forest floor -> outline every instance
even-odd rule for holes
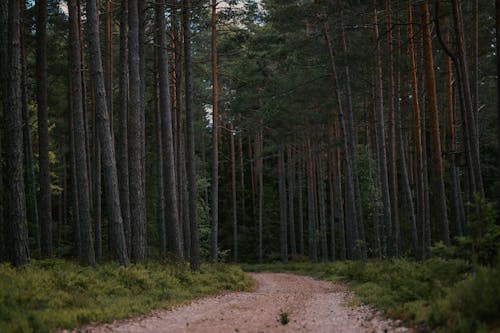
[[[279,273],[249,273],[257,282],[256,290],[252,292],[235,292],[196,300],[188,305],[155,311],[143,317],[119,321],[104,325],[80,327],[76,332],[102,333],[107,332],[147,332],[151,333],[168,332],[201,332],[205,333],[216,332],[331,332],[341,333],[356,332],[408,332],[412,330],[402,327],[397,327],[397,323],[383,318],[379,313],[367,306],[357,306],[353,300],[353,295],[344,284],[317,280],[310,277]]]

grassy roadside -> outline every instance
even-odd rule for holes
[[[284,272],[313,276],[325,280],[348,282],[360,301],[374,306],[390,317],[402,319],[407,325],[411,325],[422,331],[451,332],[500,332],[500,269],[481,267],[473,270],[471,265],[461,260],[447,260],[436,258],[419,263],[403,259],[370,261],[365,262],[305,263],[250,265],[243,265],[244,271],[261,271]]]
[[[199,272],[192,272],[183,264],[163,263],[153,262],[142,265],[134,265],[124,268],[112,263],[102,264],[95,268],[83,267],[75,263],[63,260],[34,261],[24,269],[15,269],[6,264],[0,264],[0,333],[17,332],[32,332],[37,333],[50,332],[57,328],[72,328],[91,322],[104,322],[146,313],[155,308],[165,307],[197,297],[219,293],[225,290],[246,290],[252,287],[253,281],[247,277],[239,267],[230,265],[216,264],[204,264]]]

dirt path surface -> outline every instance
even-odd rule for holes
[[[347,304],[353,295],[342,285],[296,275],[273,273],[255,273],[249,275],[259,283],[255,292],[230,293],[223,295],[196,300],[189,305],[156,311],[145,317],[115,322],[107,325],[80,328],[79,332],[106,333],[110,332],[129,333],[197,332],[201,333],[252,332],[312,332],[316,333],[401,332],[410,332],[405,327],[393,328],[393,323],[383,319],[371,309],[365,306],[352,307]],[[281,311],[288,313],[289,323],[283,326],[279,321]]]

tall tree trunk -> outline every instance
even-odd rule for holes
[[[402,112],[400,98],[401,76],[400,68],[401,66],[399,60],[397,60],[396,65],[395,109],[396,142],[397,152],[399,159],[400,181],[403,200],[405,216],[410,229],[413,254],[417,260],[418,258],[418,232],[414,206],[414,200],[409,178],[407,161],[405,153],[405,145],[403,137]],[[401,30],[398,25],[396,32],[396,49],[399,50],[398,59],[403,59],[403,52],[401,46]],[[397,8],[399,11],[399,0]]]
[[[52,212],[50,182],[49,147],[48,119],[47,102],[47,33],[46,29],[47,21],[47,0],[37,0],[36,3],[36,32],[37,36],[36,69],[37,93],[37,98],[39,149],[39,180],[40,184],[39,209],[39,213],[41,229],[41,253],[43,257],[52,257]]]
[[[238,135],[239,162],[240,172],[240,181],[241,187],[240,191],[241,195],[241,223],[243,226],[245,222],[246,212],[246,203],[245,196],[246,192],[245,181],[244,164],[243,145],[243,131],[241,127],[239,128]],[[238,125],[242,126],[241,123],[241,117],[240,120],[240,124]]]
[[[472,17],[472,71],[472,104],[476,126],[476,136],[479,136],[479,21],[479,0],[473,0]]]
[[[102,66],[100,44],[98,14],[96,0],[87,0],[88,41],[90,54],[90,70],[94,85],[94,93],[96,100],[97,123],[99,132],[99,138],[102,151],[102,161],[105,183],[106,205],[110,222],[111,232],[113,255],[118,262],[124,266],[128,265],[128,260],[119,196],[115,150],[110,130],[110,120],[106,102],[106,96],[105,85]]]
[[[219,131],[219,113],[218,109],[219,99],[218,73],[217,60],[217,52],[216,39],[217,29],[216,25],[217,21],[217,0],[212,0],[211,7],[212,12],[211,17],[211,49],[212,71],[212,83],[213,87],[212,96],[212,105],[213,109],[212,116],[213,121],[212,134],[212,164],[211,187],[211,240],[211,261],[218,261],[218,176],[218,162],[218,149],[219,141],[218,137]]]
[[[316,157],[317,161],[316,169],[317,177],[318,206],[319,212],[319,225],[320,229],[321,251],[321,257],[324,262],[328,261],[328,250],[327,237],[326,216],[324,183],[322,167],[322,162],[321,157],[319,152]]]
[[[87,265],[95,266],[95,255],[93,243],[92,228],[92,221],[90,203],[90,183],[88,177],[87,151],[86,148],[84,115],[83,110],[84,101],[82,97],[81,62],[81,43],[79,27],[79,12],[77,4],[77,0],[70,0],[68,4],[70,27],[70,41],[71,45],[70,49],[71,69],[71,96],[73,120],[74,146],[74,155],[76,171],[76,180],[78,200],[78,214],[80,245],[81,251],[79,251],[82,259]]]
[[[197,204],[198,196],[197,192],[196,175],[195,137],[194,128],[194,115],[192,107],[193,90],[192,71],[191,44],[191,0],[183,0],[183,6],[184,49],[185,71],[185,103],[187,139],[186,146],[186,157],[187,177],[189,196],[190,227],[191,237],[190,264],[192,270],[198,270],[200,265],[199,250],[198,221],[198,211]]]
[[[455,30],[455,42],[457,46],[458,73],[459,75],[457,78],[462,88],[464,111],[464,122],[466,134],[466,138],[469,148],[471,173],[473,177],[471,185],[472,192],[482,194],[484,193],[479,152],[479,138],[477,134],[477,126],[475,116],[475,111],[473,107],[472,95],[469,76],[469,71],[466,51],[465,38],[462,9],[460,0],[452,0],[452,4]]]
[[[387,153],[385,141],[385,127],[383,103],[383,87],[382,66],[381,53],[379,41],[378,17],[376,0],[373,0],[373,6],[374,40],[376,45],[375,54],[375,100],[376,108],[375,106],[377,129],[377,138],[379,170],[379,178],[381,187],[383,210],[383,225],[384,245],[387,249],[388,255],[393,256],[395,253],[395,244],[392,235],[392,213],[389,186],[387,159]]]
[[[24,188],[23,165],[23,151],[21,79],[20,30],[20,4],[16,1],[8,1],[7,36],[7,48],[2,68],[2,82],[6,83],[2,93],[3,108],[2,131],[3,136],[2,143],[3,147],[2,152],[3,166],[2,170],[3,182],[3,205],[6,236],[5,240],[7,243],[6,247],[9,252],[9,259],[14,266],[23,266],[29,262],[29,248]],[[7,11],[7,7],[1,9]]]
[[[306,136],[307,162],[307,166],[306,170],[307,174],[307,195],[308,217],[308,251],[309,257],[312,262],[316,262],[317,260],[316,244],[315,239],[316,232],[315,223],[315,214],[316,214],[314,202],[313,183],[313,176],[314,178],[313,168],[310,139],[309,135]]]
[[[231,174],[232,196],[232,210],[233,232],[233,259],[236,263],[238,260],[238,227],[237,210],[236,175],[236,158],[234,137],[235,135],[234,126],[234,122],[232,119],[230,122],[230,137],[231,159]]]
[[[462,191],[456,163],[457,145],[456,145],[454,104],[453,69],[452,60],[450,57],[446,57],[446,73],[447,77],[445,89],[446,90],[447,132],[446,140],[449,159],[449,167],[452,180],[453,210],[453,214],[456,234],[459,236],[464,236],[465,216],[462,194]],[[449,45],[450,41],[450,34],[448,29],[445,36],[445,43]],[[449,20],[445,19],[448,26],[449,26]]]
[[[295,163],[293,159],[292,148],[291,146],[288,146],[288,152],[287,150],[288,160],[288,206],[289,212],[288,216],[290,235],[290,240],[291,254],[296,256],[297,252],[296,243],[294,212],[295,182]]]
[[[303,224],[304,220],[303,203],[303,172],[302,159],[303,145],[298,145],[297,158],[297,190],[298,212],[298,227],[299,249],[299,253],[302,257],[304,254],[304,228]]]
[[[392,19],[392,9],[391,0],[386,0],[386,14],[387,36],[387,43],[388,91],[388,105],[389,109],[388,130],[388,147],[387,151],[388,167],[389,191],[391,203],[391,210],[393,230],[389,231],[392,233],[394,254],[395,256],[399,256],[399,239],[400,235],[399,214],[398,194],[397,171],[396,135],[395,116],[395,96],[394,73],[394,58],[393,54],[394,50],[393,46]]]
[[[424,187],[423,157],[422,146],[420,105],[418,97],[419,95],[418,88],[417,73],[415,57],[414,37],[413,30],[413,24],[408,24],[407,32],[408,36],[408,44],[409,68],[411,80],[411,87],[412,105],[414,120],[415,148],[416,178],[417,208],[417,225],[423,230],[425,223],[425,210]],[[412,1],[408,0],[407,14],[408,16],[408,22],[413,22],[413,14]],[[421,239],[425,239],[424,233]],[[420,253],[419,258],[422,257]]]
[[[498,146],[498,161],[500,164],[500,0],[495,0],[496,8],[496,22],[495,26],[496,30],[496,51],[497,59],[496,57],[497,73],[497,123],[498,143],[497,148]]]
[[[131,240],[130,201],[129,181],[128,130],[128,101],[129,83],[128,60],[128,39],[127,35],[128,31],[127,27],[128,19],[128,0],[121,0],[120,19],[120,48],[119,55],[120,59],[119,82],[119,118],[118,147],[118,158],[120,162],[118,165],[118,173],[120,196],[121,210],[127,247],[128,252],[130,255],[132,247]]]
[[[128,37],[129,59],[129,85],[130,97],[128,127],[129,163],[130,212],[132,240],[131,258],[136,261],[141,261],[146,259],[147,241],[146,236],[145,195],[143,183],[142,142],[142,110],[141,90],[142,85],[140,71],[139,32],[139,23],[138,0],[128,0],[128,16],[129,26]]]
[[[264,130],[260,129],[256,136],[257,136],[255,144],[256,148],[255,149],[256,164],[255,171],[257,175],[258,199],[258,244],[259,262],[262,263],[263,259],[263,211],[264,199],[263,166],[263,157],[262,153],[263,143],[263,131]]]
[[[333,155],[330,151],[328,161],[327,167],[328,177],[329,205],[330,209],[329,215],[330,221],[330,257],[331,261],[335,261],[337,256],[336,245],[336,232],[335,213],[336,215],[335,206],[335,194],[334,183],[333,176],[334,178],[333,160]]]
[[[8,45],[8,1],[0,1],[0,45]],[[7,246],[6,244],[7,238],[7,225],[3,225],[7,222],[4,219],[4,204],[2,199],[0,202],[0,260],[8,260]],[[8,65],[8,49],[5,47],[0,47],[0,78],[1,82],[7,82],[8,71],[7,73]],[[7,105],[6,96],[8,96],[8,84],[3,84],[0,88],[0,99],[2,103],[0,106],[3,114],[3,110],[6,110]],[[0,197],[3,199],[4,194],[3,187],[3,179],[4,177],[2,163],[0,163]],[[2,139],[2,135],[0,135],[0,159],[3,155],[2,150],[3,146]]]
[[[439,228],[441,236],[440,238],[446,245],[450,245],[450,240],[446,201],[441,145],[439,127],[439,118],[437,102],[436,81],[434,69],[434,63],[432,49],[432,40],[430,27],[431,23],[429,4],[429,0],[421,4],[421,8],[423,15],[423,38],[425,73],[425,82],[427,101],[429,112],[429,116],[431,148],[431,160],[433,179],[433,195],[435,206],[435,215],[436,219],[440,224]]]
[[[287,206],[286,183],[286,175],[284,157],[284,148],[281,144],[278,149],[278,169],[279,191],[280,213],[280,237],[281,261],[285,263],[288,262],[288,253],[287,230]]]
[[[101,200],[102,196],[102,182],[101,184],[102,174],[101,152],[99,136],[97,126],[97,120],[95,98],[95,94],[91,92],[92,98],[93,126],[93,185],[93,220],[94,224],[93,228],[94,234],[94,243],[96,260],[102,258],[102,204]],[[95,84],[91,81],[91,88]]]
[[[159,54],[164,51],[161,48],[154,54],[154,66],[153,79],[155,115],[156,127],[156,134],[157,170],[157,188],[158,192],[157,205],[157,228],[159,241],[160,255],[165,258],[167,251],[167,235],[165,219],[165,214],[164,165],[164,161],[162,139],[162,122],[160,101],[159,72]],[[159,21],[159,16],[165,14],[161,12],[164,9],[161,4],[156,4],[155,25],[155,46],[160,47],[160,35],[162,32],[162,27]]]
[[[361,197],[356,158],[356,133],[354,129],[354,113],[352,104],[351,79],[349,63],[348,59],[349,55],[347,45],[347,41],[343,16],[343,10],[340,13],[340,19],[342,43],[343,52],[345,67],[344,65],[347,106],[346,111],[347,133],[349,153],[351,160],[354,187],[354,191],[356,208],[356,216],[358,227],[360,233],[359,236],[361,240],[365,240],[364,229],[364,223],[362,202]],[[367,255],[365,245],[361,245],[361,254],[364,260]]]
[[[36,180],[34,166],[33,148],[31,134],[31,122],[30,111],[28,105],[28,82],[27,59],[26,45],[27,33],[27,25],[25,21],[26,11],[26,1],[20,1],[21,24],[21,68],[22,72],[21,76],[22,106],[23,128],[24,168],[26,204],[27,206],[27,216],[28,224],[33,231],[37,246],[37,252],[40,253],[41,249],[41,238],[39,226],[38,210],[37,205]]]
[[[358,231],[359,226],[355,200],[356,196],[355,191],[354,175],[352,167],[352,162],[354,157],[350,154],[348,132],[345,119],[346,118],[343,111],[342,100],[337,74],[334,54],[328,30],[328,25],[326,21],[323,22],[322,31],[324,36],[328,51],[331,73],[331,77],[337,103],[337,109],[340,132],[340,136],[345,164],[346,182],[346,219],[349,223],[347,230],[347,254],[349,258],[354,259],[361,257],[362,254],[359,247],[361,239],[359,236]]]
[[[180,227],[178,209],[177,186],[175,174],[175,164],[172,125],[172,111],[170,102],[169,69],[167,49],[168,41],[167,43],[165,13],[165,3],[161,2],[156,6],[157,23],[157,27],[159,35],[158,61],[159,69],[159,84],[160,108],[162,132],[162,144],[164,163],[165,193],[167,219],[167,223],[169,230],[171,250],[178,258],[183,259],[184,255],[183,250],[182,235],[180,231]]]
[[[105,69],[105,82],[107,98],[107,103],[108,111],[110,115],[110,128],[112,137],[114,137],[113,106],[113,0],[107,0],[106,4],[105,25]]]

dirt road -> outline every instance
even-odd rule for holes
[[[101,326],[85,327],[80,332],[102,333],[106,332],[129,333],[197,332],[201,333],[272,332],[356,333],[361,332],[409,332],[406,328],[392,328],[391,323],[379,317],[368,306],[352,307],[347,304],[352,296],[342,284],[336,284],[296,275],[272,273],[249,274],[258,282],[256,292],[231,293],[197,300],[188,305],[171,309],[156,311],[146,317],[127,320]],[[280,321],[280,313],[287,313],[289,321],[285,326]]]

